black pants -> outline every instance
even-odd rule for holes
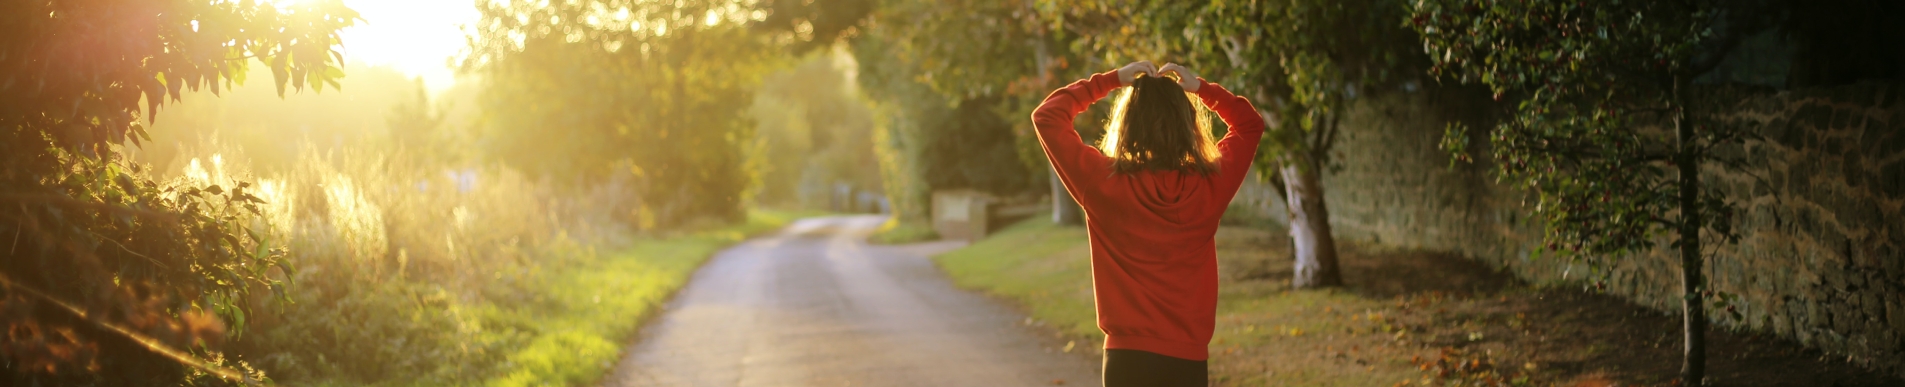
[[[1208,382],[1207,361],[1196,361],[1168,356],[1146,351],[1117,349],[1108,349],[1105,354],[1103,379],[1105,387],[1205,387]]]

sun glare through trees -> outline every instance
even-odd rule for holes
[[[1905,386],[1905,175],[1905,4],[1881,0],[1259,0],[1237,1],[875,0],[36,0],[0,2],[0,386],[1119,385],[1134,378],[1204,375],[1209,385],[1460,386]],[[1104,172],[1101,140],[1148,160],[1171,149],[1226,149],[1244,160]]]

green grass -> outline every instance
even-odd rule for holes
[[[693,271],[717,251],[759,233],[774,230],[795,219],[820,213],[753,211],[743,224],[709,228],[634,242],[632,246],[612,254],[582,259],[544,273],[537,279],[538,299],[530,308],[489,309],[491,320],[514,321],[529,327],[526,345],[506,355],[500,374],[484,383],[491,386],[578,386],[595,384],[610,370],[637,329],[686,281]]]
[[[875,233],[869,236],[869,243],[876,244],[899,244],[934,240],[939,238],[935,230],[928,223],[908,222],[901,222],[894,218],[889,218]]]

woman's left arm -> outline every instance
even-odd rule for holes
[[[1240,187],[1255,156],[1265,129],[1265,122],[1262,116],[1247,99],[1232,94],[1221,86],[1198,78],[1199,86],[1196,93],[1207,106],[1218,114],[1228,127],[1228,131],[1217,145],[1221,155],[1218,180],[1221,191],[1233,194]]]
[[[1174,63],[1168,63],[1159,71],[1177,74],[1181,85],[1185,90],[1196,94],[1208,108],[1216,112],[1229,129],[1217,145],[1220,155],[1218,186],[1221,192],[1231,195],[1239,188],[1255,155],[1265,128],[1265,121],[1247,99],[1234,95],[1221,86],[1198,77],[1195,71]],[[1228,196],[1221,204],[1228,205]]]

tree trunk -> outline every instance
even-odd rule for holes
[[[1048,161],[1047,166],[1051,190],[1052,206],[1052,220],[1056,225],[1082,225],[1084,219],[1081,207],[1065,188],[1052,165]],[[1034,34],[1030,42],[1034,50],[1035,65],[1038,69],[1038,78],[1040,86],[1049,86],[1053,77],[1052,70],[1053,59],[1043,29],[1033,29]],[[1025,16],[1037,15],[1034,0],[1027,0],[1022,3]]]
[[[1700,231],[1702,227],[1702,214],[1698,206],[1698,196],[1700,187],[1699,164],[1692,124],[1688,122],[1688,114],[1680,95],[1683,82],[1677,79],[1674,88],[1674,122],[1678,146],[1677,165],[1679,172],[1679,210],[1682,217],[1678,232],[1682,269],[1684,354],[1682,374],[1684,382],[1689,385],[1704,385],[1706,317],[1704,305],[1705,298],[1700,295],[1705,287],[1702,266]]]
[[[1286,162],[1281,168],[1281,174],[1285,185],[1289,232],[1294,245],[1295,265],[1292,287],[1300,289],[1341,286],[1342,282],[1335,246],[1326,208],[1318,167],[1298,164],[1309,162],[1305,157],[1288,157]]]
[[[1083,215],[1081,207],[1065,188],[1062,181],[1048,163],[1048,169],[1053,207],[1052,212],[1052,219],[1055,224],[1062,225],[1083,225]]]
[[[1292,283],[1294,288],[1304,289],[1341,286],[1342,282],[1335,245],[1323,193],[1320,161],[1327,151],[1328,140],[1320,144],[1304,144],[1306,149],[1281,156],[1284,163],[1277,168],[1285,186],[1283,191],[1288,217],[1287,223],[1292,242],[1295,261]],[[1280,99],[1270,98],[1264,92],[1265,88],[1257,88],[1253,94],[1255,102],[1271,104],[1271,109],[1260,109],[1259,113],[1269,125],[1268,130],[1302,130],[1297,128],[1280,128],[1279,121],[1271,112],[1280,111],[1283,107]],[[1244,69],[1246,61],[1241,53],[1245,45],[1242,35],[1227,36],[1221,46],[1232,65]],[[1317,149],[1313,155],[1309,149]]]

